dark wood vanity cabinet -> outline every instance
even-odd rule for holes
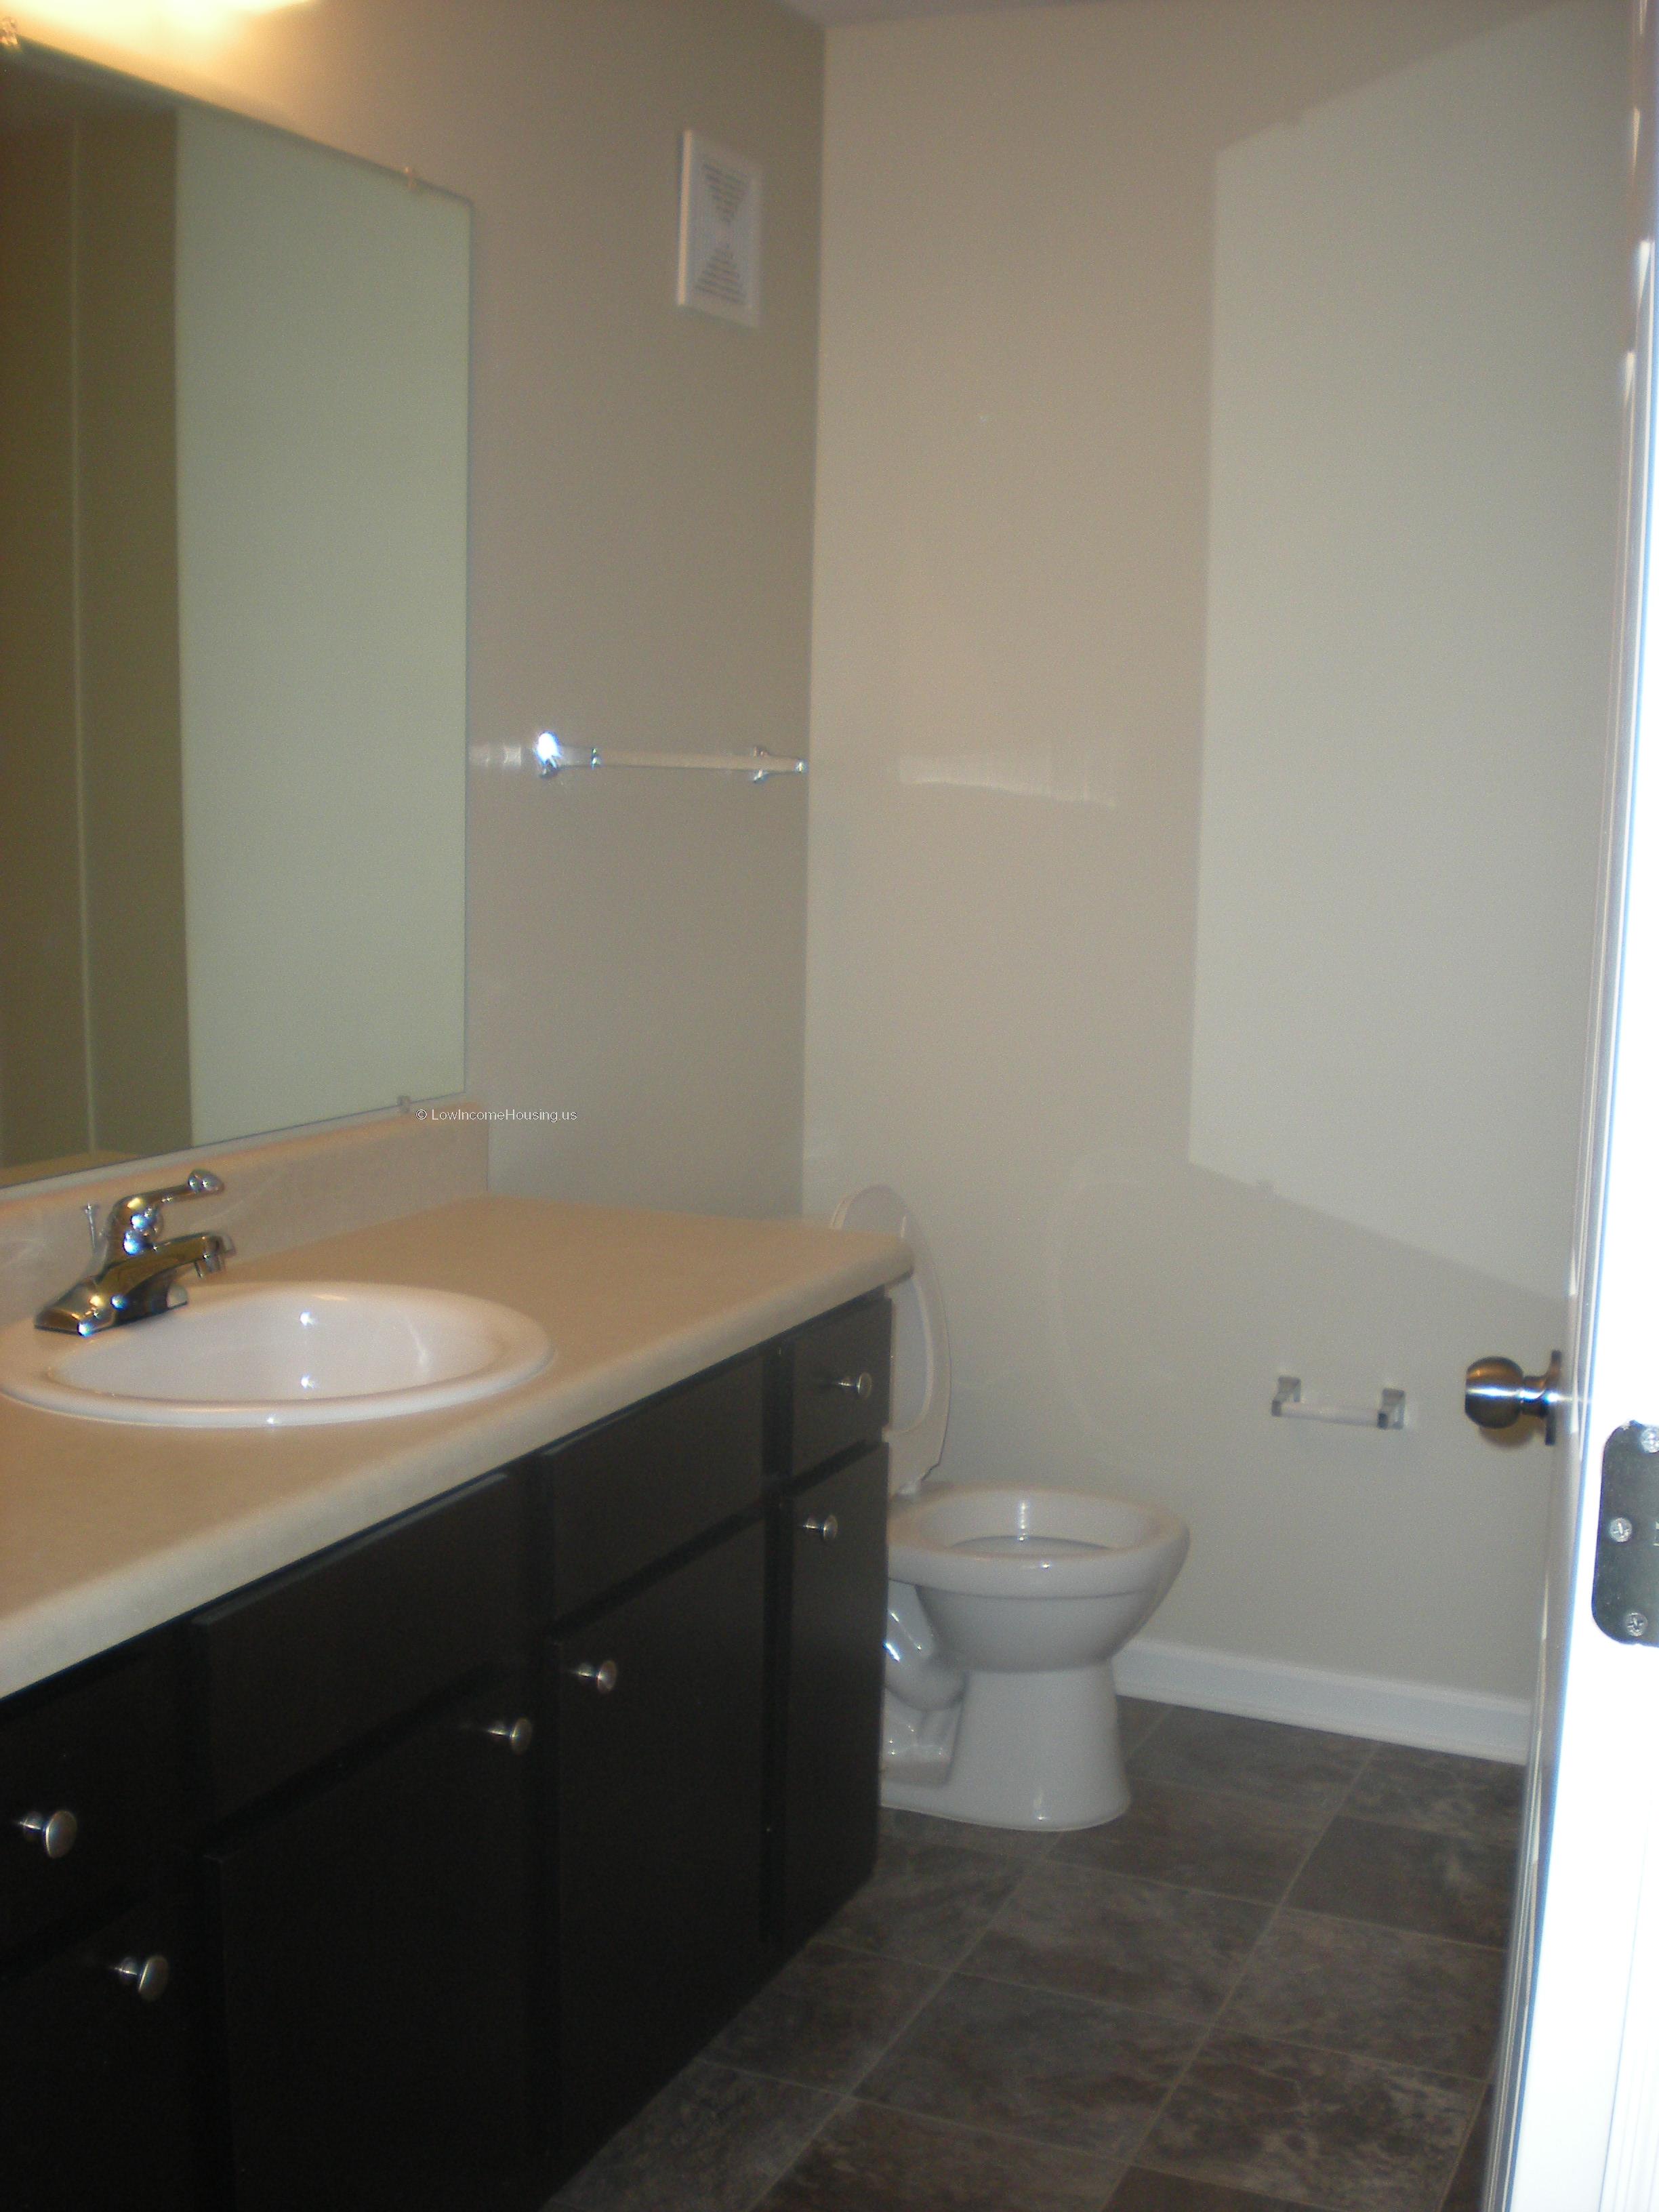
[[[0,2201],[18,2212],[176,2212],[197,2203],[197,2134],[190,1965],[184,1957],[179,1914],[173,1902],[157,1898],[98,1926],[15,1976],[0,1993]]]
[[[438,2212],[514,2204],[532,2152],[531,2010],[531,1759],[514,1745],[526,1704],[518,1683],[493,1682],[447,1705],[352,1770],[207,1851],[205,1894],[222,2069],[221,2174],[236,2212],[291,2212],[297,2206],[349,2206],[363,2212]]]
[[[887,1301],[878,1294],[240,1593],[136,1646],[0,1706],[0,2203],[25,2212],[529,2212],[708,2039],[868,1875],[875,1847],[885,1562]],[[74,1850],[49,1855],[41,1823],[79,1807]]]
[[[546,1842],[553,1906],[561,2164],[575,2166],[704,2043],[749,1995],[762,1974],[766,1532],[757,1519],[548,1644],[548,1709],[556,1713],[556,1816]]]
[[[0,2202],[32,2212],[170,2212],[194,2203],[198,2141],[191,2007],[200,1983],[179,1902],[167,1889],[166,1842],[179,1796],[172,1676],[155,1645],[84,1665],[0,1706]]]
[[[887,1469],[885,1450],[878,1446],[786,1494],[776,1502],[775,1553],[779,1574],[779,1642],[775,1747],[775,1800],[770,1905],[775,1942],[791,1951],[824,1923],[870,1875],[876,1855],[878,1804],[871,1780],[878,1753],[883,1698],[886,1575]]]
[[[523,1655],[527,1628],[522,1482],[509,1468],[236,1593],[184,1625],[191,1786],[204,1835],[198,1862],[210,2008],[210,2201],[249,2212],[348,2204],[364,2212],[434,2212],[511,2206],[532,2154],[533,1736]]]

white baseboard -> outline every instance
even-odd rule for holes
[[[1532,1709],[1527,1701],[1383,1678],[1346,1674],[1279,1662],[1140,1638],[1131,1641],[1113,1662],[1115,1686],[1126,1695],[1252,1717],[1289,1723],[1425,1748],[1523,1764],[1528,1753]]]

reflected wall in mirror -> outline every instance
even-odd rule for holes
[[[289,1127],[463,1086],[466,538],[470,211],[464,202],[285,134],[34,52],[0,64],[0,1182]]]

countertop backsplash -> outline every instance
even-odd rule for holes
[[[131,1192],[179,1181],[189,1168],[208,1166],[225,1182],[223,1194],[194,1202],[179,1215],[176,1228],[223,1229],[234,1239],[238,1257],[248,1260],[485,1193],[488,1184],[488,1130],[483,1120],[447,1105],[440,1118],[406,1113],[227,1147],[204,1146],[166,1160],[144,1160],[0,1199],[0,1326],[31,1314],[85,1271],[91,1257],[85,1206],[95,1205],[100,1222],[114,1202]]]

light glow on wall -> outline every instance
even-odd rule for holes
[[[1609,139],[1600,180],[1584,164],[1582,116],[1598,112],[1601,18],[1574,0],[1509,22],[1224,149],[1217,164],[1206,713],[1189,1153],[1193,1164],[1544,1298],[1564,1295],[1581,1085],[1575,1037],[1589,970],[1612,548],[1605,507],[1617,436],[1610,388],[1619,307],[1603,264],[1578,244],[1610,223],[1620,149]],[[1524,977],[1536,1028],[1473,979]],[[1550,865],[1531,865],[1533,793],[1550,792]]]
[[[42,33],[68,33],[131,48],[164,43],[182,31],[205,39],[219,39],[251,17],[315,3],[313,0],[34,0],[34,4],[17,10],[12,19],[26,38],[38,27]]]

